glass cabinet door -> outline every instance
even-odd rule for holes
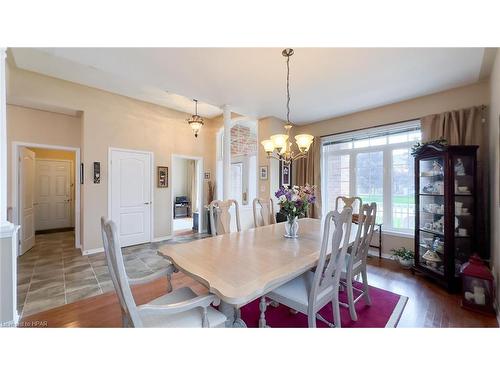
[[[461,265],[468,260],[471,254],[471,246],[473,246],[471,235],[474,233],[474,213],[475,211],[473,194],[475,189],[474,182],[474,157],[465,155],[455,155],[452,157],[454,189],[454,232],[455,274],[458,274]]]
[[[445,221],[445,197],[444,174],[444,161],[443,157],[435,157],[419,160],[419,234],[418,261],[421,266],[441,275],[444,275],[444,243]]]

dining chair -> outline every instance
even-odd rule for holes
[[[276,223],[276,219],[274,211],[274,204],[271,198],[270,200],[259,198],[255,198],[253,201],[253,208],[254,224],[256,228],[260,226],[264,226]]]
[[[134,282],[127,277],[116,227],[114,221],[101,219],[104,236],[103,240],[106,253],[106,258],[112,281],[119,299],[122,311],[123,323],[125,327],[223,327],[227,317],[209,305],[217,305],[221,301],[214,295],[210,294],[199,296],[187,287],[176,289],[145,304],[137,306],[134,300],[130,286]]]
[[[210,222],[211,228],[211,232],[212,236],[230,233],[231,229],[231,215],[230,210],[233,204],[235,208],[236,220],[236,227],[238,232],[240,232],[241,228],[239,212],[239,205],[237,201],[233,199],[222,201],[224,200],[216,200],[212,201],[209,205]]]
[[[371,299],[369,293],[369,288],[367,276],[367,262],[368,252],[372,238],[375,224],[377,207],[375,201],[370,204],[365,204],[361,206],[358,218],[358,228],[355,241],[349,252],[346,255],[345,269],[342,273],[341,280],[341,284],[346,288],[348,300],[348,303],[340,303],[343,307],[348,307],[351,319],[357,321],[357,314],[355,308],[355,304],[364,297],[366,305],[371,305]],[[353,279],[359,275],[362,277],[362,290],[353,286]],[[354,299],[354,290],[361,293]]]
[[[358,216],[355,212],[355,207],[356,200],[358,203],[358,207],[357,205],[358,213],[360,212],[363,202],[362,204],[362,199],[361,197],[357,197],[337,196],[335,200],[335,210],[338,211],[342,208],[345,207],[351,207],[353,210],[353,216]],[[342,201],[344,205],[343,207],[339,207],[339,202]]]
[[[259,306],[260,312],[259,327],[266,327],[265,311],[267,306],[266,297],[308,316],[308,327],[316,328],[316,319],[319,319],[331,327],[341,327],[339,297],[340,279],[350,239],[350,234],[352,222],[352,208],[346,207],[342,212],[332,211],[326,215],[318,264],[315,271],[308,271],[285,284],[275,289],[261,298]],[[333,323],[329,322],[318,313],[327,303],[332,303],[333,315]],[[332,223],[334,227],[332,236],[330,235]],[[327,251],[330,243],[331,252]]]

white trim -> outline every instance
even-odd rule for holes
[[[70,151],[75,152],[75,168],[78,168],[74,172],[75,194],[74,216],[75,236],[75,248],[82,249],[81,235],[80,231],[81,223],[80,224],[81,201],[80,197],[81,193],[80,171],[79,167],[81,163],[80,154],[80,148],[78,147],[63,146],[57,145],[41,144],[19,141],[12,141],[12,203],[13,223],[20,226],[20,215],[19,211],[20,207],[19,198],[19,165],[18,161],[19,157],[19,147],[25,147],[42,148],[46,149]]]
[[[19,227],[19,226],[9,222],[2,222],[4,223],[0,223],[0,239],[3,238],[7,238],[11,237],[15,234]]]
[[[89,249],[85,250],[81,249],[82,256],[85,256],[99,253],[104,252],[104,248],[102,247],[98,247],[100,248]]]
[[[3,225],[7,220],[7,183],[8,179],[7,172],[7,131],[6,112],[7,108],[6,95],[6,70],[7,66],[6,61],[6,47],[0,47],[0,225]]]
[[[197,161],[197,168],[196,168],[198,176],[197,190],[198,210],[198,233],[203,233],[203,227],[205,219],[203,201],[204,203],[204,158],[199,156],[188,155],[180,154],[171,154],[171,172],[169,175],[171,176],[169,188],[170,192],[170,200],[172,204],[172,208],[170,211],[170,216],[171,220],[170,227],[170,236],[172,239],[174,231],[173,226],[174,217],[173,219],[174,205],[173,186],[171,186],[172,178],[174,175],[174,158],[188,159]]]
[[[152,242],[154,243],[155,242],[159,242],[169,240],[173,238],[173,236],[171,235],[166,235],[168,236],[158,237],[153,238]]]
[[[404,309],[409,298],[405,296],[400,295],[400,297],[388,321],[386,324],[385,328],[396,328],[397,325],[402,315]]]
[[[142,154],[146,154],[150,156],[151,166],[151,172],[150,195],[150,229],[149,242],[152,242],[153,235],[154,229],[154,197],[155,175],[156,177],[154,158],[154,152],[144,150],[128,149],[113,147],[108,147],[108,194],[107,198],[108,202],[108,208],[107,215],[108,219],[111,219],[111,189],[112,175],[111,171],[112,159],[111,161],[112,152],[115,151],[135,153]]]

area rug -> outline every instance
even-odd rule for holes
[[[372,302],[371,306],[366,305],[363,298],[356,304],[356,309],[358,321],[351,321],[348,309],[341,306],[341,327],[346,328],[392,328],[396,327],[406,305],[408,298],[388,291],[370,286],[370,294]],[[281,304],[277,307],[268,306],[266,313],[266,320],[268,325],[273,328],[308,328],[307,316],[301,313],[292,313],[288,307]],[[259,300],[256,300],[241,308],[241,316],[249,328],[253,328],[258,327],[258,322],[260,314],[259,307]],[[318,312],[330,323],[333,319],[331,303]],[[317,319],[317,328],[323,328],[329,327],[324,323]],[[347,301],[347,297],[345,292],[341,292],[340,299],[343,303]],[[357,282],[356,287],[360,289],[361,285]]]

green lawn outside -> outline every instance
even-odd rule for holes
[[[404,205],[409,204],[413,204],[415,203],[415,199],[414,195],[401,196],[397,195],[399,196],[394,196],[392,200],[393,204],[402,204]],[[364,202],[375,202],[379,204],[383,202],[383,198],[382,195],[359,195],[363,201]]]

